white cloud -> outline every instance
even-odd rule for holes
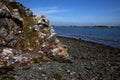
[[[60,22],[65,20],[65,16],[60,15],[63,14],[65,14],[70,11],[66,9],[61,9],[57,7],[48,7],[46,8],[31,8],[31,9],[35,15],[40,14],[41,14],[45,15],[46,19],[47,17],[49,21],[50,19],[51,24],[52,23],[56,22],[54,23],[59,22]]]
[[[48,8],[34,8],[30,9],[35,13],[33,14],[42,14],[47,15],[59,13],[67,12],[69,10],[62,9],[55,7],[52,7]]]

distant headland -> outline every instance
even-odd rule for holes
[[[53,25],[51,26],[56,27],[60,28],[58,27],[69,28],[120,28],[120,26],[107,26],[101,25],[89,26],[78,26],[74,25],[68,26],[64,26]]]

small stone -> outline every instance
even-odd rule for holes
[[[44,79],[47,80],[48,80],[48,77],[45,76]]]
[[[47,38],[50,39],[57,34],[55,33],[53,33]]]
[[[44,48],[46,45],[45,43],[44,43],[40,46]]]
[[[5,59],[9,59],[9,57],[5,57]]]
[[[40,70],[43,68],[39,67],[39,71]]]
[[[4,66],[5,65],[0,65],[0,68]]]
[[[7,48],[3,49],[2,55],[13,54],[12,49],[10,48]]]
[[[73,75],[77,72],[70,72],[70,75]]]
[[[56,49],[52,49],[51,52],[54,54],[52,55],[57,55],[55,54],[59,52],[59,48],[54,48]]]
[[[43,60],[47,61],[51,61],[51,59],[49,57],[45,56],[43,56]]]
[[[31,30],[32,28],[30,25],[29,29]]]
[[[15,62],[12,62],[13,65]]]
[[[54,41],[57,43],[61,42],[57,39]]]
[[[4,65],[4,62],[2,61],[0,61],[0,65]]]
[[[53,80],[56,80],[54,77]]]
[[[22,33],[22,31],[18,31],[18,33]]]
[[[41,75],[44,77],[47,75],[43,74]]]
[[[34,49],[29,47],[28,50],[30,51],[34,51],[32,50]]]
[[[67,70],[68,73],[70,73],[70,70]]]

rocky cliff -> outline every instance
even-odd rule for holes
[[[56,34],[53,28],[50,24],[48,20],[42,15],[33,15],[32,11],[28,8],[24,7],[23,5],[18,2],[17,2],[14,0],[0,0],[0,67],[5,66],[11,65],[11,64],[28,62],[32,60],[33,58],[37,57],[41,58],[45,60],[49,60],[64,59],[69,57],[68,53],[67,52],[66,46],[65,46],[56,38]]]

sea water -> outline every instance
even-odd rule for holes
[[[120,28],[75,28],[71,27],[67,28],[61,27],[56,27],[54,28],[56,33],[58,34],[56,35],[67,37],[73,38],[80,39],[84,40],[98,43],[106,45],[117,48],[120,48]]]

